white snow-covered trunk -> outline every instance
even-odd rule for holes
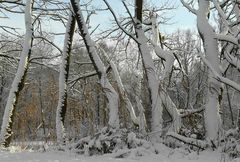
[[[171,131],[175,132],[179,132],[179,131],[181,127],[182,126],[180,113],[178,111],[176,106],[168,94],[165,90],[162,90],[158,93],[160,93],[160,96],[163,104],[165,108],[171,116],[172,118],[172,123],[169,129]]]
[[[221,128],[221,121],[219,113],[219,97],[221,93],[221,83],[214,78],[214,73],[210,70],[208,72],[208,88],[207,101],[205,111],[205,120],[206,136],[207,140],[212,141],[214,144],[219,137],[219,135]],[[209,1],[205,0],[202,0],[198,2],[199,4],[199,8],[197,12],[197,23],[198,31],[202,39],[206,56],[207,59],[215,71],[219,74],[221,74],[221,72],[219,66],[218,47],[217,41],[215,38],[215,33],[213,29],[208,22],[208,17],[210,6]]]
[[[146,37],[142,28],[142,26],[139,22],[135,27],[136,35],[137,35],[139,48],[143,62],[145,72],[146,72],[148,87],[150,94],[151,107],[152,117],[151,130],[155,132],[156,131],[161,131],[162,129],[162,121],[163,123],[162,116],[162,104],[160,96],[158,92],[159,92],[159,81],[156,74],[156,69],[154,66],[154,65],[150,50],[147,43],[148,41]]]
[[[153,13],[151,20],[152,24],[152,31],[153,35],[151,43],[152,43],[154,50],[158,57],[165,60],[164,62],[164,66],[165,68],[163,72],[163,75],[159,91],[161,101],[165,108],[171,116],[173,121],[172,122],[172,126],[171,124],[170,130],[178,133],[181,127],[181,118],[176,106],[172,100],[171,99],[167,92],[167,88],[166,86],[169,81],[170,76],[171,74],[171,70],[175,59],[173,53],[170,51],[164,51],[161,47],[159,43],[159,34],[157,22],[157,15]]]
[[[135,111],[130,100],[129,99],[127,95],[127,93],[123,85],[120,75],[116,66],[114,62],[111,60],[110,59],[107,54],[103,49],[102,50],[101,48],[102,52],[110,64],[110,66],[111,66],[114,78],[117,83],[119,91],[123,98],[125,103],[126,103],[126,106],[129,113],[132,121],[135,125],[139,125],[139,122],[137,117],[136,116]]]
[[[142,105],[141,101],[137,95],[135,98],[137,105],[137,107],[139,111],[138,122],[139,120],[139,131],[143,134],[145,135],[146,133],[146,121],[145,116],[144,109]]]
[[[32,2],[31,0],[27,0],[26,2],[25,11],[25,21],[26,31],[24,40],[23,47],[20,57],[20,59],[17,71],[10,90],[7,102],[4,113],[3,120],[1,128],[0,140],[0,144],[5,147],[8,147],[10,143],[12,134],[13,117],[18,98],[19,93],[22,89],[24,85],[24,81],[27,71],[29,63],[29,59],[31,52],[33,33],[32,24],[32,20],[31,16],[32,12]]]
[[[95,47],[95,43],[90,37],[90,35],[86,27],[86,26],[82,12],[78,0],[71,0],[71,2],[75,15],[78,26],[82,36],[88,52],[95,69],[97,71],[99,79],[100,79],[100,83],[106,96],[108,100],[109,108],[109,119],[108,123],[110,127],[115,128],[119,128],[119,117],[118,113],[119,103],[119,98],[118,94],[112,86],[109,81],[107,77],[106,70],[106,68],[99,56]]]
[[[169,51],[168,51],[166,52],[165,53],[165,59],[166,57],[163,79],[161,82],[161,88],[159,91],[160,96],[163,104],[165,108],[171,116],[172,118],[172,123],[170,129],[171,131],[175,132],[179,132],[180,128],[181,128],[182,124],[181,118],[177,108],[175,104],[170,97],[167,91],[167,85],[169,81],[171,73],[171,71],[174,61],[173,53]]]
[[[73,36],[74,34],[76,21],[74,16],[70,10],[70,13],[68,21],[66,28],[66,31],[64,44],[62,56],[62,62],[60,65],[59,84],[59,96],[57,109],[56,114],[56,130],[57,140],[58,144],[64,144],[66,136],[65,135],[64,123],[67,106],[67,84],[69,72],[70,55],[72,47]]]

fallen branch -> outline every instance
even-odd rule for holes
[[[199,108],[197,109],[193,109],[180,111],[180,117],[183,118],[187,117],[196,113],[200,113],[200,112],[204,111],[204,108]]]
[[[180,141],[186,144],[188,144],[198,148],[202,150],[204,150],[207,146],[208,148],[208,144],[204,141],[196,139],[186,137],[173,132],[169,132],[165,135],[171,137]]]

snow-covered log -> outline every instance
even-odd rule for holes
[[[73,36],[74,34],[76,21],[74,16],[70,10],[70,13],[68,21],[66,28],[66,31],[64,44],[62,56],[62,62],[60,65],[59,84],[59,96],[57,109],[56,114],[56,128],[57,142],[60,144],[64,144],[65,142],[65,134],[64,123],[67,106],[67,84],[69,72],[70,55],[72,47]]]
[[[176,139],[181,141],[182,142],[183,142],[190,145],[194,146],[203,150],[207,147],[208,147],[208,143],[207,143],[204,141],[200,140],[187,137],[185,137],[174,132],[168,132],[166,136],[168,136]]]
[[[109,119],[108,123],[110,127],[114,128],[118,128],[119,126],[119,117],[118,113],[119,103],[119,98],[118,94],[112,86],[109,81],[107,77],[106,70],[106,68],[99,56],[96,49],[95,44],[91,38],[86,26],[82,12],[78,0],[71,0],[71,2],[75,15],[79,30],[82,36],[87,49],[88,53],[96,71],[97,71],[99,79],[100,79],[100,83],[106,96],[108,100],[109,108]]]
[[[32,0],[28,0],[26,1],[25,10],[25,26],[26,28],[24,40],[23,47],[20,57],[20,59],[15,77],[12,83],[11,87],[5,108],[2,125],[1,128],[0,140],[0,144],[5,147],[8,147],[10,143],[12,134],[13,119],[16,106],[18,100],[18,96],[20,92],[23,88],[24,86],[24,82],[29,65],[29,58],[31,54],[31,50],[32,46],[33,38],[32,15]]]
[[[202,108],[194,109],[186,109],[188,110],[184,109],[180,110],[179,109],[180,117],[183,118],[187,117],[196,113],[200,113],[200,112],[204,111],[204,108],[200,107]]]

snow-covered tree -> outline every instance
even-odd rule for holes
[[[20,59],[17,71],[10,90],[7,102],[4,113],[2,125],[1,127],[0,142],[4,147],[8,147],[10,143],[12,134],[13,119],[16,106],[18,99],[19,92],[23,89],[24,85],[24,80],[26,76],[27,71],[29,64],[29,60],[31,53],[32,43],[33,39],[33,35],[32,18],[31,19],[32,13],[32,2],[31,0],[27,0],[26,2],[25,11],[25,26],[26,28],[25,35],[22,52],[21,51]]]
[[[151,130],[154,131],[158,131],[162,129],[162,114],[163,108],[161,99],[159,93],[159,80],[157,77],[156,73],[156,69],[154,66],[153,60],[151,54],[150,49],[148,46],[148,40],[144,33],[144,31],[142,25],[142,11],[143,1],[141,0],[140,1],[136,0],[135,3],[135,11],[136,23],[134,27],[135,27],[136,35],[138,42],[139,49],[141,54],[144,69],[146,74],[148,86],[150,97],[151,106],[152,118]]]
[[[226,0],[222,2],[214,0],[212,2],[207,0],[198,1],[198,9],[194,9],[194,5],[190,6],[193,3],[188,3],[182,0],[183,5],[197,17],[197,28],[200,36],[202,40],[205,58],[199,49],[199,53],[203,61],[209,68],[208,73],[208,93],[206,97],[206,101],[204,117],[205,122],[206,136],[206,140],[211,142],[212,147],[216,147],[217,141],[223,135],[222,129],[222,125],[221,118],[219,113],[220,105],[222,100],[222,96],[223,90],[222,83],[229,85],[236,89],[240,88],[238,84],[230,79],[223,76],[223,73],[226,73],[229,63],[236,67],[238,67],[235,54],[234,46],[238,44],[237,37],[237,33],[240,31],[233,24],[239,19],[238,17],[239,11],[235,12],[229,12],[227,5],[232,7],[232,11],[236,11],[236,6],[235,2]],[[210,16],[214,14],[211,10],[211,6],[215,6],[214,7],[219,16],[219,20],[214,23],[217,23],[219,28],[215,29],[211,24]],[[218,41],[222,41],[222,48],[218,42]],[[232,19],[230,18],[231,16],[236,18]],[[227,60],[227,65],[224,60]],[[222,57],[225,59],[221,61]]]
[[[174,59],[173,54],[169,51],[164,51],[160,46],[159,41],[158,43],[159,38],[159,34],[156,20],[156,16],[153,15],[148,22],[143,21],[143,1],[135,1],[135,18],[132,18],[132,23],[135,30],[134,34],[126,30],[119,21],[116,16],[113,10],[106,0],[104,0],[105,4],[106,4],[113,15],[116,22],[120,29],[127,35],[135,41],[138,45],[143,64],[143,68],[145,72],[147,80],[147,86],[149,91],[149,95],[151,106],[151,130],[160,133],[162,129],[163,122],[162,117],[163,107],[165,107],[171,115],[173,119],[172,127],[174,131],[178,131],[180,127],[180,118],[175,105],[170,98],[167,93],[164,86],[160,84],[160,79],[158,78],[157,71],[156,67],[154,65],[151,47],[148,42],[149,42],[149,38],[146,36],[145,31],[143,24],[152,24],[152,29],[153,37],[150,41],[156,54],[165,61],[165,72],[163,72],[166,76],[162,78],[168,78],[169,75],[173,64]],[[125,2],[123,3],[128,13],[131,18],[131,14]]]
[[[64,43],[64,47],[62,55],[62,62],[60,65],[59,84],[59,98],[58,105],[56,113],[56,126],[57,140],[59,144],[63,144],[65,141],[65,135],[64,122],[66,113],[67,105],[67,83],[69,75],[69,70],[70,56],[72,47],[73,37],[75,29],[75,25],[76,21],[74,16],[70,10],[70,13],[66,29],[65,39]]]
[[[215,142],[219,137],[219,136],[221,129],[221,122],[219,112],[219,107],[221,100],[221,83],[214,78],[214,75],[212,71],[208,71],[208,88],[207,101],[205,109],[205,119],[206,135],[207,139],[215,143]],[[216,72],[220,74],[220,70],[219,63],[220,65],[217,40],[214,38],[215,34],[214,30],[209,23],[208,20],[210,9],[210,2],[208,1],[199,1],[199,8],[197,12],[197,25],[200,37],[202,38],[204,49],[206,56],[207,59],[210,63]]]
[[[105,57],[110,64],[112,70],[113,76],[118,86],[119,91],[123,98],[126,105],[128,111],[130,115],[130,117],[132,121],[135,125],[139,125],[139,122],[136,116],[136,114],[132,104],[127,95],[127,93],[122,82],[122,80],[119,73],[116,65],[112,59],[111,61],[108,55],[104,49],[100,47],[99,47],[101,52],[102,52]]]
[[[75,15],[79,30],[81,34],[88,52],[90,58],[96,71],[100,81],[100,85],[101,85],[104,92],[105,93],[108,100],[109,112],[109,119],[108,123],[111,128],[119,128],[119,117],[118,113],[119,103],[119,98],[118,94],[112,86],[107,77],[106,69],[107,71],[107,69],[98,54],[97,51],[95,43],[91,38],[86,25],[78,0],[71,0],[72,7]]]

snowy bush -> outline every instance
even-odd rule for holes
[[[149,141],[145,140],[141,134],[137,134],[133,132],[129,132],[125,129],[119,129],[117,130],[106,127],[102,129],[102,130],[91,137],[90,136],[83,138],[78,141],[73,145],[69,148],[71,149],[78,153],[87,155],[91,156],[92,155],[99,155],[107,153],[113,153],[114,157],[123,158],[121,157],[132,156],[142,156],[151,153],[159,153],[154,148],[152,143]]]
[[[123,143],[126,143],[123,141],[127,138],[125,137],[127,134],[125,129],[118,130],[118,131],[114,129],[110,129],[106,127],[101,130],[101,131],[97,133],[92,137],[89,136],[81,139],[75,144],[74,145],[71,149],[75,149],[77,153],[89,155],[97,154],[112,153],[115,149],[120,148],[121,148]]]
[[[228,131],[227,131],[225,136],[222,140],[221,138],[221,143],[220,145],[221,151],[227,153],[231,158],[235,158],[240,157],[240,150],[239,131],[238,129],[232,129]]]

